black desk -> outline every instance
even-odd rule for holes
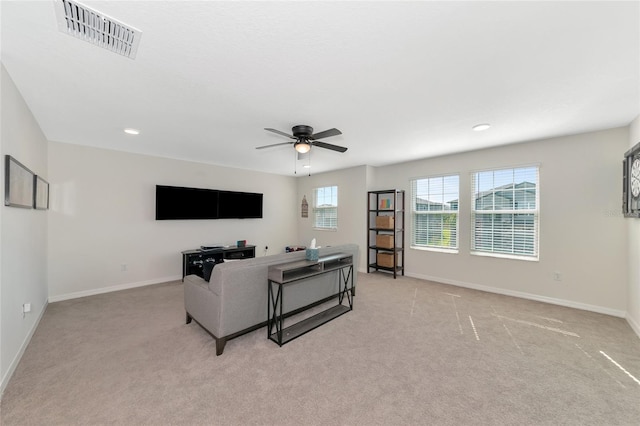
[[[183,260],[182,267],[182,282],[186,275],[194,274],[203,277],[202,267],[204,262],[220,262],[225,259],[243,259],[255,257],[255,246],[248,245],[243,247],[231,246],[218,248],[210,250],[195,249],[191,250],[182,251]]]

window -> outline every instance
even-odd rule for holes
[[[513,257],[533,259],[538,259],[538,246],[539,198],[538,183],[539,177],[538,166],[477,172],[472,174],[472,233],[471,250],[480,253],[488,253]]]
[[[314,189],[314,205],[313,210],[314,224],[314,228],[321,229],[336,230],[337,228],[338,191],[338,186],[328,186]]]
[[[459,175],[450,175],[412,180],[412,192],[411,207],[413,229],[411,235],[411,247],[418,247],[456,250],[458,246],[458,215],[459,193]]]

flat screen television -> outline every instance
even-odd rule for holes
[[[224,191],[212,189],[193,188],[156,185],[156,220],[186,220],[201,219],[262,218],[263,194],[259,193]]]
[[[219,205],[219,218],[224,219],[239,218],[243,219],[248,218],[263,218],[263,193],[234,192],[232,191],[219,191],[219,197],[218,201]]]

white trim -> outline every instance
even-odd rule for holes
[[[487,251],[471,250],[469,255],[500,258],[515,260],[531,261],[538,262],[540,257],[536,256],[531,256],[519,255],[504,253],[489,252]]]
[[[625,318],[631,327],[638,337],[639,339],[640,337],[640,323],[639,325],[627,311]]]
[[[460,253],[458,248],[453,248],[449,249],[449,248],[436,247],[428,246],[410,245],[410,249],[423,251],[427,251],[445,253],[452,254],[456,254]]]
[[[454,280],[438,277],[416,274],[405,273],[406,276],[421,279],[467,288],[493,293],[505,295],[562,306],[588,311],[599,313],[622,318],[625,318],[627,315],[626,311],[613,309],[605,307],[587,304],[568,300],[549,297],[511,290]]]
[[[43,308],[37,318],[29,332],[26,336],[19,350],[14,357],[8,368],[6,373],[2,379],[0,383],[0,400],[2,395],[14,373],[21,359],[33,336],[46,310],[48,305],[48,301],[45,301]]]
[[[174,276],[159,278],[137,282],[104,287],[96,289],[80,291],[56,296],[52,296],[48,298],[49,303],[57,302],[72,299],[118,291],[140,287],[167,282],[181,280],[181,276],[177,275]]]

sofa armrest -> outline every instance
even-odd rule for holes
[[[211,333],[217,337],[221,337],[220,330],[221,303],[220,298],[210,290],[208,283],[198,276],[194,275],[185,276],[184,285],[184,296],[185,310],[199,323]]]

